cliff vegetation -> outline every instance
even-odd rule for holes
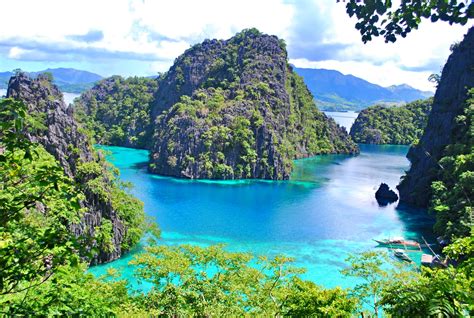
[[[377,144],[396,144],[409,145],[417,142],[427,124],[428,118],[433,100],[431,97],[430,99],[412,102],[402,106],[391,107],[387,107],[379,105],[366,108],[360,112],[351,128],[350,134],[354,141],[358,143]]]

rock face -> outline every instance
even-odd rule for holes
[[[9,82],[7,96],[24,102],[27,106],[30,115],[34,116],[42,128],[35,132],[25,132],[29,140],[40,144],[51,154],[56,158],[64,169],[66,175],[72,178],[80,184],[87,183],[86,176],[78,177],[78,168],[81,163],[98,162],[98,158],[87,138],[81,131],[73,117],[72,108],[67,108],[62,98],[62,94],[57,87],[50,82],[48,78],[40,75],[37,79],[32,79],[21,73],[12,77]],[[73,233],[80,237],[83,233],[93,237],[95,228],[101,226],[105,219],[111,222],[113,231],[112,236],[113,251],[100,251],[91,262],[96,263],[107,262],[118,258],[122,253],[121,244],[125,235],[126,228],[113,208],[110,200],[106,200],[84,187],[85,200],[81,204],[87,209],[80,223],[72,226]]]
[[[379,205],[383,206],[394,202],[398,200],[398,196],[394,191],[390,189],[388,185],[384,183],[381,183],[378,189],[375,194],[375,197]]]
[[[443,69],[441,79],[435,94],[432,108],[427,125],[418,145],[411,147],[407,156],[411,163],[411,167],[398,187],[401,201],[410,204],[418,206],[427,206],[431,197],[431,184],[435,179],[440,167],[437,162],[442,156],[446,146],[456,142],[453,134],[455,127],[455,118],[463,113],[468,89],[474,86],[474,28],[471,28],[461,43],[454,46],[452,53]]]
[[[358,148],[343,129],[316,108],[313,98],[301,78],[295,74],[287,61],[287,54],[284,43],[276,37],[262,34],[254,29],[241,32],[229,40],[208,40],[191,48],[178,58],[167,74],[161,77],[151,114],[155,120],[155,129],[151,156],[150,171],[158,174],[189,178],[236,179],[243,178],[288,179],[291,172],[293,159],[328,153],[358,153]]]
[[[358,143],[375,144],[402,144],[409,145],[416,141],[420,138],[427,123],[433,99],[429,99],[416,101],[402,106],[392,107],[387,107],[379,105],[368,107],[360,112],[351,128],[350,133],[351,137]]]

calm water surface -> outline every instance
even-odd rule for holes
[[[349,132],[351,127],[353,124],[358,115],[359,114],[353,111],[341,112],[336,112],[324,111],[324,113],[330,117],[332,117],[340,126],[345,127],[347,132]]]
[[[373,195],[381,181],[386,182],[393,188],[409,164],[405,156],[408,146],[385,146],[363,145],[359,156],[329,155],[295,161],[295,168],[291,181],[191,181],[153,175],[146,173],[147,151],[115,147],[100,147],[111,152],[108,158],[121,170],[121,178],[134,184],[132,193],[144,202],[146,213],[156,218],[162,230],[162,243],[170,245],[184,243],[202,245],[225,243],[229,251],[244,251],[269,255],[284,254],[296,258],[296,265],[308,269],[303,277],[328,287],[339,285],[349,287],[353,283],[338,272],[344,267],[344,260],[349,253],[364,251],[376,247],[372,239],[393,236],[404,236],[410,238],[430,237],[432,219],[422,211],[399,207],[395,204],[384,207],[379,207]],[[91,268],[92,273],[99,275],[111,267],[119,269],[127,279],[131,277],[133,268],[127,264],[139,249],[112,263]],[[420,259],[419,253],[411,256],[416,259]]]

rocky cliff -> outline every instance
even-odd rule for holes
[[[427,123],[433,100],[429,99],[416,101],[400,106],[387,107],[380,105],[372,106],[365,109],[360,112],[350,130],[350,134],[354,141],[359,143],[376,144],[400,144],[409,145],[417,141],[422,135]]]
[[[452,53],[443,69],[441,78],[435,94],[431,113],[429,117],[427,126],[418,144],[410,148],[407,156],[411,163],[410,169],[398,187],[400,194],[400,201],[419,206],[427,206],[431,196],[431,184],[436,178],[438,172],[441,168],[438,162],[442,156],[447,145],[456,143],[456,138],[454,133],[456,126],[456,117],[463,114],[466,103],[468,89],[474,86],[474,28],[471,28],[461,43],[453,45]]]
[[[357,153],[358,149],[344,130],[316,108],[312,96],[301,78],[294,73],[288,61],[284,42],[273,36],[265,35],[252,28],[240,33],[228,40],[207,40],[191,48],[178,58],[168,72],[160,78],[154,104],[151,110],[155,123],[150,168],[153,173],[188,178],[238,179],[243,178],[289,179],[293,159],[329,153]]]
[[[143,209],[135,216],[127,215],[119,205],[128,202],[130,208],[137,207],[137,202],[119,189],[114,182],[113,177],[108,171],[105,161],[94,150],[88,139],[74,119],[72,108],[67,108],[62,98],[62,94],[56,86],[52,84],[49,78],[41,75],[34,80],[21,72],[10,79],[8,88],[7,96],[22,101],[27,105],[29,114],[32,119],[28,130],[24,132],[30,141],[41,144],[49,153],[53,155],[63,168],[66,175],[74,179],[85,196],[82,205],[86,211],[80,223],[72,226],[71,230],[77,235],[93,239],[84,244],[90,244],[90,249],[97,248],[99,252],[92,256],[91,263],[98,263],[108,262],[117,258],[137,240],[131,237],[131,226],[137,225],[137,218],[143,219]],[[107,241],[102,240],[106,237]]]

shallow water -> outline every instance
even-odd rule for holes
[[[431,239],[432,219],[423,211],[399,207],[395,204],[380,208],[373,195],[381,181],[394,188],[409,164],[405,156],[408,146],[389,146],[361,145],[361,154],[357,156],[329,155],[295,161],[295,168],[291,181],[261,181],[255,180],[233,181],[190,181],[152,175],[146,172],[147,151],[115,147],[100,147],[113,153],[107,157],[121,170],[121,178],[134,184],[132,193],[144,202],[146,213],[156,218],[163,232],[162,244],[192,244],[203,245],[226,243],[228,250],[270,255],[283,254],[296,258],[295,264],[308,269],[303,277],[328,287],[340,286],[349,287],[354,283],[343,277],[339,272],[344,266],[344,260],[348,254],[374,248],[372,239],[397,236],[420,239],[421,235]],[[116,261],[89,269],[93,274],[101,275],[110,267],[122,270],[124,277],[131,278],[133,268],[127,264],[137,250]],[[416,261],[421,257],[420,253],[410,253]]]

